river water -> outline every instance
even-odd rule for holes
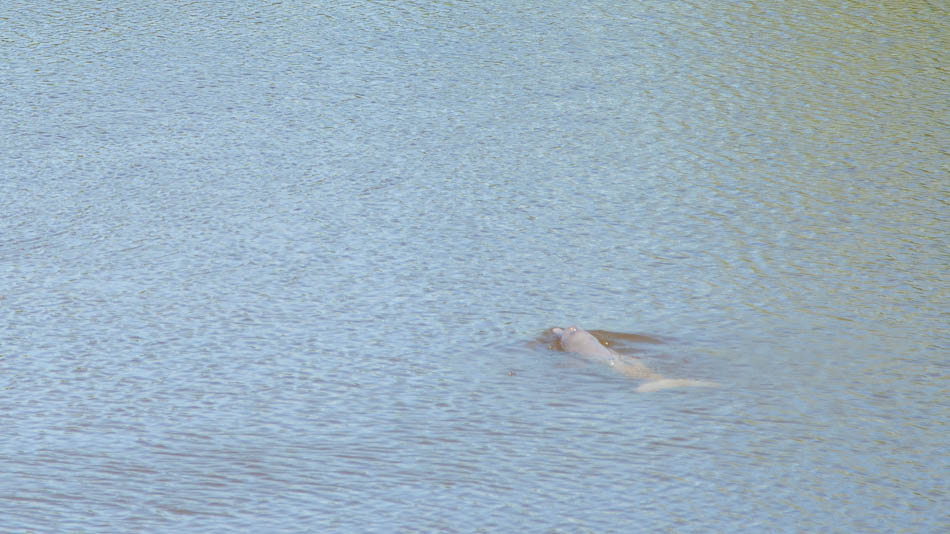
[[[950,12],[939,2],[155,2],[12,1],[0,8],[0,133],[0,530],[7,532],[934,532],[949,529],[950,371]],[[572,325],[663,339],[640,348],[642,361],[665,375],[715,381],[721,386],[636,393],[637,381],[551,348],[547,328]]]

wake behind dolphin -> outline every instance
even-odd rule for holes
[[[715,387],[716,383],[690,379],[679,379],[667,378],[660,374],[653,371],[636,359],[622,355],[602,344],[597,338],[587,331],[575,326],[566,328],[554,327],[550,331],[558,337],[562,350],[575,353],[597,362],[606,364],[616,371],[626,376],[646,381],[635,389],[640,392],[649,392],[678,387]]]

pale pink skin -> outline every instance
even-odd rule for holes
[[[593,335],[586,331],[575,326],[571,326],[567,328],[554,327],[551,331],[560,338],[561,347],[566,351],[575,353],[599,360],[603,360],[608,363],[616,357],[615,353],[600,343]]]
[[[561,346],[563,350],[581,355],[598,362],[607,364],[620,373],[633,378],[647,380],[636,389],[641,392],[647,392],[676,387],[695,386],[716,386],[716,383],[687,379],[670,379],[652,371],[636,359],[624,356],[602,345],[597,338],[585,330],[575,326],[565,328],[555,327],[550,330],[559,337]]]
[[[552,332],[559,337],[561,346],[563,350],[581,355],[594,361],[607,364],[622,374],[639,379],[658,379],[663,377],[653,372],[636,359],[621,355],[601,344],[598,339],[582,328],[572,326],[567,328],[552,327]]]

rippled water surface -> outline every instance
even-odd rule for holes
[[[0,7],[0,133],[0,523],[4,532],[698,532],[775,531],[934,532],[949,529],[950,219],[950,14],[941,2],[698,2],[477,3],[461,2],[15,2]],[[639,348],[643,362],[664,375],[713,380],[723,386],[636,393],[637,381],[551,348],[546,328],[571,325],[660,338]]]

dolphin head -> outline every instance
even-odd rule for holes
[[[575,326],[571,326],[566,328],[555,327],[550,330],[558,337],[561,349],[565,351],[572,352],[588,356],[611,356],[612,352],[601,344],[594,336],[585,330]]]
[[[575,338],[581,332],[587,333],[576,326],[570,326],[565,328],[555,327],[551,329],[552,333],[556,335],[561,345],[562,349],[567,350],[571,350],[568,348],[571,344],[571,340]]]

